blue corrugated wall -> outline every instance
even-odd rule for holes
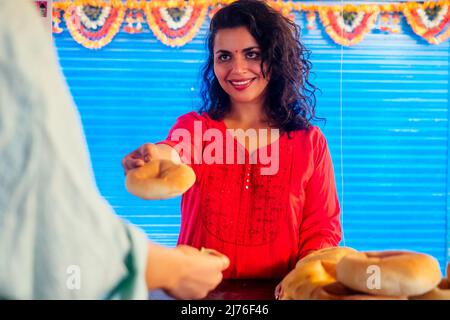
[[[344,237],[342,244],[362,250],[395,249],[417,250],[435,255],[443,268],[449,256],[449,98],[449,42],[431,46],[413,33],[402,18],[402,32],[398,34],[387,34],[374,30],[358,45],[344,48],[334,43],[318,24],[319,30],[303,30],[303,40],[312,53],[314,77],[313,82],[323,91],[318,96],[318,115],[327,118],[326,125],[322,125],[331,149],[342,210]],[[180,221],[179,208],[180,198],[162,201],[142,201],[128,194],[125,189],[121,158],[144,142],[154,142],[164,138],[177,116],[197,108],[200,103],[198,96],[198,82],[199,68],[205,55],[203,39],[209,23],[208,18],[193,41],[180,48],[170,48],[158,41],[145,24],[145,33],[132,35],[121,31],[109,45],[98,51],[86,49],[75,42],[66,29],[62,34],[54,35],[61,65],[81,115],[99,189],[120,216],[143,228],[152,240],[171,246],[176,244]],[[296,18],[300,25],[305,25],[305,15],[296,12]]]

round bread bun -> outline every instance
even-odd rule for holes
[[[415,296],[408,298],[411,300],[450,300],[450,280],[446,279],[442,279],[441,283],[435,288],[428,292],[420,296]]]
[[[446,279],[442,279],[441,283],[435,288],[428,292],[423,295],[417,296],[413,296],[408,299],[413,300],[450,300],[450,282]]]
[[[450,290],[450,279],[443,279],[439,285],[438,288],[448,290]]]
[[[321,261],[337,262],[343,257],[348,254],[358,252],[354,249],[349,247],[329,247],[315,251],[314,251],[303,258],[297,262],[297,265],[303,264],[312,261],[320,260]]]
[[[446,271],[447,279],[450,283],[450,263],[448,263]]]
[[[439,264],[435,258],[425,254],[406,251],[382,251],[380,252],[360,252],[347,255],[340,260],[336,268],[336,274],[337,280],[346,286],[354,290],[374,295],[397,296],[412,296],[421,295],[431,290],[437,286],[441,280],[441,274]]]
[[[322,287],[336,281],[336,264],[344,255],[357,252],[353,249],[344,247],[332,247],[315,251],[311,253],[297,262],[296,266],[291,272],[286,275],[277,287],[275,291],[275,297],[280,300],[305,300],[316,299],[316,291]]]
[[[275,289],[275,297],[279,300],[309,300],[314,299],[315,291],[324,286],[336,281],[335,277],[327,271],[333,268],[327,262],[323,262],[319,260],[310,261],[300,265],[293,269],[281,282]]]
[[[372,295],[359,292],[353,290],[346,287],[342,284],[338,282],[335,282],[322,287],[321,287],[313,293],[313,298],[317,300],[407,300],[407,296],[400,297],[392,296]]]
[[[180,195],[187,191],[194,183],[196,178],[194,171],[188,166],[184,164],[176,164],[169,160],[152,160],[143,166],[131,170],[127,173],[125,181],[126,188],[128,192],[140,198],[147,200],[154,200],[172,198]]]

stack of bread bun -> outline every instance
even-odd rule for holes
[[[299,261],[296,266],[280,283],[277,287],[275,293],[277,299],[288,300],[396,300],[419,299],[439,299],[450,300],[450,263],[447,269],[447,279],[441,279],[441,274],[438,262],[431,255],[408,251],[359,252],[351,248],[345,247],[332,247],[313,252]]]
[[[422,295],[414,296],[410,297],[411,300],[450,300],[450,262],[447,266],[447,268],[446,273],[447,277],[442,279],[438,286],[429,291]]]

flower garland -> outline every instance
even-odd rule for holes
[[[184,10],[178,9],[164,8],[160,8],[159,11],[163,20],[167,22],[168,26],[173,30],[180,29],[184,27],[189,21],[192,16],[193,8],[193,7],[188,6],[190,7],[185,7]],[[174,15],[171,10],[175,10],[177,11]],[[180,13],[181,10],[181,15]]]
[[[125,20],[127,24],[124,28],[124,31],[130,34],[132,34],[141,33],[143,28],[142,24],[144,20],[143,15],[143,13],[140,9],[139,11],[133,10],[128,10]]]
[[[417,7],[405,8],[403,12],[409,24],[414,32],[426,40],[431,44],[439,44],[446,40],[450,37],[450,29],[448,25],[450,20],[450,4],[444,4],[442,5],[429,6],[419,5]],[[434,15],[433,19],[430,15]]]
[[[147,22],[149,28],[161,42],[172,47],[183,46],[197,34],[207,15],[211,18],[222,7],[236,0],[108,0],[83,0],[63,1],[53,0],[53,33],[61,33],[61,13],[64,12],[64,18],[69,32],[76,41],[87,48],[98,49],[109,44],[124,22],[123,31],[132,34],[143,32],[143,22]],[[395,33],[400,32],[400,14],[404,15],[413,32],[432,44],[436,45],[450,38],[450,0],[427,1],[423,3],[415,2],[405,2],[384,4],[340,5],[314,4],[282,0],[268,0],[269,4],[288,18],[294,21],[294,11],[305,12],[308,30],[317,29],[316,22],[316,12],[329,37],[335,42],[341,45],[350,46],[360,43],[363,39],[374,27],[379,16],[378,29],[384,32]]]
[[[448,6],[444,6],[442,7],[434,7],[435,9],[438,8],[437,14],[436,15],[434,19],[430,20],[430,18],[427,12],[423,8],[419,8],[416,10],[418,15],[419,15],[424,24],[428,29],[432,29],[437,27],[442,23],[446,16],[449,11]]]
[[[59,25],[61,21],[61,16],[62,10],[58,9],[54,9],[53,11],[52,9],[52,32],[56,34],[59,34],[63,32],[63,30]]]
[[[87,48],[92,49],[99,49],[110,43],[119,30],[124,18],[124,11],[123,7],[107,6],[105,2],[96,2],[95,6],[89,5],[69,5],[65,11],[64,18],[68,29],[75,41]]]
[[[209,13],[208,15],[211,20],[217,12],[222,8],[225,6],[221,4],[215,6],[210,8]]]
[[[317,29],[316,20],[316,13],[313,11],[309,11],[306,13],[307,25],[307,29],[310,30],[315,30]]]
[[[400,32],[400,28],[399,24],[400,22],[400,18],[398,13],[382,13],[380,17],[379,29],[382,31],[390,33],[398,33]]]
[[[208,10],[208,5],[205,4],[201,5],[186,6],[182,8],[165,8],[146,6],[144,10],[149,27],[160,41],[169,46],[173,47],[182,46],[191,40],[197,33],[204,21]]]
[[[83,25],[90,29],[96,30],[97,29],[102,27],[105,24],[106,18],[110,17],[111,7],[107,6],[101,8],[100,13],[94,20],[89,16],[86,13],[85,7],[80,6],[76,6],[76,14],[79,16],[81,21]]]
[[[379,13],[378,9],[371,12],[365,12],[361,10],[347,10],[340,8],[330,7],[332,8],[321,8],[319,11],[319,17],[327,33],[336,43],[347,46],[354,45],[362,41],[363,37],[372,30]]]
[[[278,1],[274,1],[270,2],[271,7],[278,11],[284,16],[292,21],[296,20],[295,19],[295,17],[293,13],[292,12],[292,6],[285,5],[286,3],[279,0]]]

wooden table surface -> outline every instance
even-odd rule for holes
[[[209,293],[205,300],[274,300],[275,298],[274,292],[277,285],[281,280],[267,279],[253,279],[251,280],[224,280],[216,289]],[[151,292],[149,298],[153,300],[172,300],[172,298],[159,289],[155,291]]]

